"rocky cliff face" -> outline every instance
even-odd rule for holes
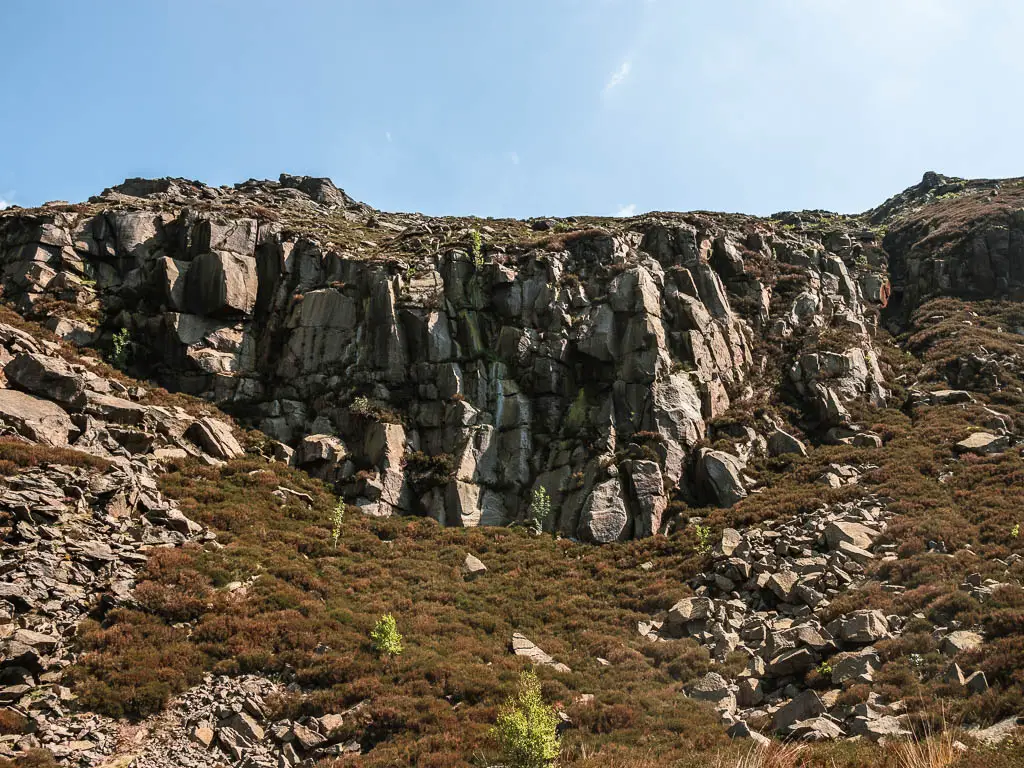
[[[1018,181],[965,181],[928,174],[922,182],[860,217],[801,211],[762,219],[737,215],[653,213],[631,219],[478,220],[381,213],[351,199],[327,180],[292,177],[217,189],[181,180],[129,181],[86,203],[0,212],[2,301],[50,328],[61,343],[4,307],[0,311],[0,760],[44,746],[65,766],[128,758],[153,766],[204,765],[212,754],[241,765],[298,765],[360,752],[370,765],[412,764],[439,748],[431,733],[473,732],[472,739],[443,748],[461,760],[487,737],[502,673],[513,677],[521,661],[539,665],[572,703],[562,728],[654,743],[660,754],[688,748],[663,702],[673,696],[705,702],[733,736],[884,741],[907,736],[930,699],[945,697],[987,743],[1011,733],[1018,713],[1021,584],[1019,414],[1024,406],[1024,315],[1013,301],[1021,291],[1024,186]],[[417,649],[400,682],[385,686],[363,630],[396,605]],[[429,522],[379,519],[409,513],[459,527],[529,523],[562,537],[442,530]],[[365,515],[348,514],[322,486],[283,461],[327,482]],[[130,745],[115,716],[149,717]],[[259,431],[242,436],[215,404]],[[589,543],[648,538],[625,547],[590,547]],[[138,378],[206,399],[171,396]],[[622,690],[642,692],[635,708],[621,703]],[[526,558],[541,567],[526,581],[519,570]]]
[[[1024,293],[1024,187],[1016,180],[1001,181],[987,180],[968,181],[927,173],[921,183],[903,192],[868,214],[871,223],[888,226],[884,244],[892,256],[893,310],[900,310],[904,317],[925,300],[937,296],[953,296],[977,299],[1021,299]]]
[[[501,524],[530,518],[533,493],[542,486],[552,501],[544,527],[596,543],[650,535],[672,524],[670,501],[732,503],[755,489],[743,469],[751,457],[801,448],[801,436],[812,443],[869,440],[851,415],[851,403],[885,404],[887,386],[872,339],[891,293],[903,314],[934,293],[1015,293],[1024,254],[1017,186],[1002,194],[997,212],[978,201],[999,193],[995,185],[929,177],[863,218],[816,213],[783,214],[771,219],[707,214],[650,214],[626,220],[486,221],[382,213],[354,201],[327,180],[293,177],[216,189],[183,180],[129,181],[82,205],[8,211],[0,217],[0,261],[5,299],[70,340],[111,349],[113,332],[127,328],[130,341],[121,352],[133,371],[152,375],[169,388],[204,397],[237,414],[281,444],[274,449],[337,487],[367,514],[416,513],[458,526]],[[950,234],[929,224],[927,204],[985,209],[985,220]],[[789,401],[800,413],[786,425],[776,405]]]

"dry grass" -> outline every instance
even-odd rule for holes
[[[907,741],[897,743],[892,746],[897,768],[946,768],[957,764],[964,756],[962,748],[957,746],[953,731],[944,730],[936,734],[913,738]]]
[[[754,746],[749,751],[737,758],[719,756],[715,768],[794,768],[799,765],[805,749],[802,745],[794,744],[784,744],[772,741],[764,744]]]

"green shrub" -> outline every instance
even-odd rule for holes
[[[698,540],[697,551],[699,555],[706,555],[711,549],[711,531],[710,526],[698,524],[695,524],[695,532]]]
[[[386,404],[376,400],[372,400],[365,396],[356,396],[348,407],[351,414],[370,420],[375,420],[382,423],[401,424],[403,420],[399,414]]]
[[[499,745],[504,763],[510,768],[545,768],[554,765],[559,752],[559,738],[557,734],[558,718],[554,708],[544,703],[539,678],[531,671],[524,671],[520,676],[516,693],[507,700],[493,729],[493,733]]]
[[[340,498],[332,511],[332,543],[335,549],[337,547],[341,532],[341,528],[344,516],[344,503]]]
[[[402,637],[397,628],[397,623],[393,615],[389,613],[379,618],[370,634],[374,649],[380,654],[390,656],[397,656],[403,652]]]
[[[479,268],[483,266],[482,239],[480,232],[475,229],[471,229],[469,233],[471,248],[471,255],[475,266]]]
[[[550,513],[550,497],[546,488],[540,484],[533,492],[530,508],[530,525],[532,530],[536,533],[540,533],[543,529],[543,525]]]
[[[113,334],[112,339],[112,360],[115,366],[120,369],[124,369],[127,365],[131,346],[131,339],[129,330],[126,328],[122,328]]]

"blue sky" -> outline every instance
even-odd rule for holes
[[[810,206],[855,213],[918,181],[925,170],[970,177],[1024,175],[1023,56],[1024,4],[1001,0],[563,0],[102,0],[1,0],[3,110],[0,114],[0,200],[27,206],[53,199],[81,200],[129,176],[183,176],[222,185],[289,172],[329,176],[356,198],[386,210],[503,216],[596,214],[705,209],[767,213]]]

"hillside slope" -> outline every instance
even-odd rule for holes
[[[479,220],[382,213],[355,201],[326,180],[292,177],[216,189],[178,179],[128,181],[83,204],[0,211],[3,300],[15,310],[0,327],[3,514],[9,526],[2,578],[9,619],[4,656],[4,742],[13,753],[43,745],[65,764],[202,765],[207,749],[231,764],[486,764],[494,749],[487,733],[524,660],[538,662],[546,695],[565,709],[565,763],[687,765],[709,750],[743,751],[725,736],[761,732],[816,742],[862,736],[860,745],[816,747],[807,758],[852,767],[895,759],[884,745],[946,715],[990,742],[1012,732],[1021,705],[1020,427],[1024,268],[1024,183],[961,180],[927,174],[922,182],[859,217],[807,211],[763,219],[738,215],[652,213],[630,219]],[[406,637],[406,654],[384,665],[365,639],[375,619],[392,611]],[[980,766],[1021,757],[1006,751],[966,755]],[[486,573],[466,573],[467,553],[485,563]],[[333,510],[345,511],[335,544]]]

